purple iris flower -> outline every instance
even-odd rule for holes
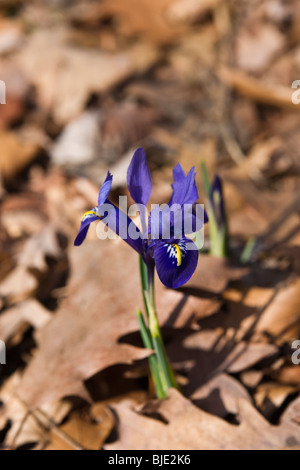
[[[152,210],[148,218],[148,228],[146,222],[146,207],[152,192],[152,181],[144,149],[139,147],[135,152],[128,169],[127,176],[127,184],[131,195],[138,208],[141,220],[141,231],[128,216],[112,203],[108,199],[112,183],[112,176],[109,172],[99,192],[98,205],[83,215],[81,222],[81,226],[74,243],[77,247],[82,244],[86,236],[90,223],[100,219],[104,223],[139,253],[150,270],[155,266],[161,282],[166,286],[172,288],[178,288],[187,282],[195,271],[198,261],[198,249],[195,244],[187,235],[199,230],[208,219],[205,211],[199,215],[195,209],[195,205],[198,198],[198,194],[195,182],[195,175],[194,166],[186,176],[179,162],[173,170],[174,183],[172,185],[173,193],[170,201],[162,210],[158,205]]]

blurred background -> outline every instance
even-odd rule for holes
[[[117,424],[106,402],[129,395],[135,404],[149,399],[146,366],[135,319],[138,285],[136,258],[123,243],[100,244],[94,227],[89,231],[87,246],[76,250],[72,246],[83,213],[95,205],[99,188],[108,169],[114,174],[112,199],[117,203],[119,194],[129,196],[126,187],[126,171],[135,148],[144,146],[154,181],[151,203],[164,203],[171,197],[172,167],[179,161],[186,172],[195,165],[201,204],[205,199],[199,166],[203,159],[211,179],[216,172],[223,180],[230,232],[231,257],[228,262],[204,255],[190,290],[183,293],[159,290],[159,305],[169,353],[181,380],[183,393],[201,413],[202,408],[228,422],[239,423],[237,399],[243,397],[258,413],[244,418],[254,421],[264,417],[267,431],[273,437],[272,426],[281,422],[290,427],[300,422],[299,367],[291,362],[292,342],[300,338],[299,230],[300,106],[295,80],[300,80],[300,3],[296,0],[39,0],[0,0],[0,78],[2,82],[0,112],[0,339],[6,343],[6,365],[0,365],[0,441],[5,448],[101,448],[108,437],[117,447],[145,448],[145,441],[135,441],[126,427],[127,416],[122,399],[118,399],[119,420],[125,423],[118,441],[111,435]],[[287,445],[287,428],[270,447],[300,444],[296,439]],[[247,351],[242,360],[230,355],[239,342]],[[206,447],[200,433],[192,448]],[[223,354],[216,352],[213,339],[221,342]],[[249,238],[253,243],[242,260],[241,256]],[[263,436],[258,436],[252,448],[263,446]],[[29,407],[38,408],[38,414],[30,416]],[[135,419],[152,414],[150,408]],[[159,445],[149,437],[149,448]]]

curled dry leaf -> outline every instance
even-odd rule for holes
[[[200,450],[204,449],[209,450],[220,449],[224,450],[237,449],[249,450],[260,449],[278,449],[288,446],[300,446],[299,428],[291,423],[283,423],[279,426],[272,426],[255,410],[251,404],[244,400],[239,400],[239,416],[240,422],[238,426],[230,424],[217,417],[200,410],[178,392],[170,389],[170,398],[162,401],[155,410],[167,421],[168,425],[152,418],[143,416],[132,410],[128,403],[113,406],[119,418],[119,424],[118,428],[119,438],[115,443],[105,445],[106,450],[136,450],[140,449],[147,450]]]

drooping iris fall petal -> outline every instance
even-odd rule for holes
[[[99,215],[98,210],[99,206],[106,202],[111,188],[113,176],[108,172],[106,178],[99,191],[98,198],[98,206],[86,212],[83,216],[81,220],[81,225],[78,234],[75,239],[74,244],[76,246],[80,246],[85,239],[89,228],[89,225],[93,222],[97,220],[101,220],[102,217]]]
[[[198,261],[198,251],[197,247],[192,240],[184,237],[183,239],[170,241],[158,240],[154,245],[154,259],[158,275],[162,283],[169,288],[176,288],[180,287],[190,279],[196,269]]]
[[[78,233],[75,239],[74,244],[75,246],[79,246],[82,244],[86,237],[89,227],[90,224],[95,221],[101,219],[97,214],[97,207],[96,207],[92,209],[92,210],[85,213],[81,220],[81,225]]]

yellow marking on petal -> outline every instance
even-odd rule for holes
[[[182,261],[182,256],[181,251],[178,245],[176,244],[172,244],[174,247],[176,251],[177,266],[179,267],[181,265]]]
[[[93,215],[98,217],[101,218],[95,211],[88,211],[82,216],[81,221],[87,216],[89,215]]]

